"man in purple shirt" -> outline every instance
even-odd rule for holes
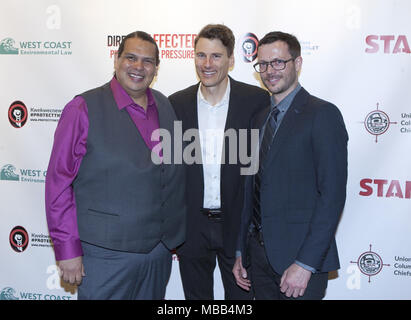
[[[146,32],[139,31],[128,34],[123,40],[114,61],[115,75],[109,83],[77,96],[65,106],[56,131],[46,179],[46,212],[49,230],[54,245],[55,255],[63,281],[78,285],[78,299],[163,299],[167,282],[171,271],[171,250],[181,244],[185,239],[184,169],[182,165],[168,164],[154,165],[152,152],[157,152],[156,157],[162,157],[161,148],[153,148],[160,142],[156,129],[165,129],[173,135],[173,123],[176,117],[168,99],[159,92],[149,87],[158,70],[159,54],[156,42]]]

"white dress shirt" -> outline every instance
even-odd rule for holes
[[[220,173],[222,153],[224,137],[224,132],[229,104],[230,86],[230,81],[228,78],[227,88],[222,100],[214,106],[208,103],[201,92],[201,83],[197,94],[197,99],[199,134],[201,146],[204,181],[204,196],[203,207],[213,209],[221,207],[220,188]]]

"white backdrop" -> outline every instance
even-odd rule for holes
[[[0,3],[0,65],[2,73],[0,80],[0,201],[1,205],[0,244],[1,267],[0,278],[0,299],[76,299],[75,288],[61,287],[49,238],[44,209],[44,178],[53,141],[53,134],[62,109],[73,96],[91,88],[102,85],[110,79],[113,71],[113,53],[118,47],[116,40],[132,31],[143,30],[153,35],[160,46],[160,70],[153,87],[168,95],[197,81],[192,58],[193,36],[207,23],[224,23],[232,29],[236,37],[235,66],[230,75],[238,80],[260,85],[251,63],[244,62],[242,48],[244,35],[251,32],[260,39],[269,31],[280,30],[296,34],[303,46],[303,68],[300,79],[302,85],[311,93],[336,104],[343,114],[349,135],[349,174],[346,205],[337,233],[341,269],[330,279],[326,299],[411,299],[411,248],[409,238],[411,230],[411,96],[411,49],[411,2],[407,0],[342,0],[338,1],[316,0],[261,1],[217,0],[202,1],[182,0],[167,1],[61,0],[5,0]],[[184,299],[178,271],[178,261],[174,261],[172,274],[167,291],[166,299]],[[217,300],[223,298],[221,279],[216,271],[215,291]]]

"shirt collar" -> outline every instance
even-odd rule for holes
[[[136,104],[121,85],[115,77],[114,75],[110,83],[110,86],[113,93],[114,98],[119,109],[120,110],[128,106],[138,106],[142,108],[140,105]],[[155,101],[152,92],[150,88],[146,88],[147,102],[147,107],[149,107],[155,105]]]
[[[222,99],[215,105],[212,107],[219,107],[228,104],[229,100],[230,92],[231,88],[230,81],[230,77],[228,77],[227,87],[224,95]],[[201,87],[202,85],[200,81],[200,84],[198,88],[197,96],[199,101],[203,102],[208,105],[210,104],[204,97],[201,91]]]
[[[280,111],[281,112],[286,112],[290,106],[294,98],[299,91],[302,87],[301,86],[298,82],[296,88],[292,91],[281,101],[276,105],[274,101],[274,97],[272,95],[271,98],[271,108],[272,108],[276,106]]]

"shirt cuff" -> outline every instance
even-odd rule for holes
[[[301,262],[296,260],[295,263],[296,264],[301,267],[313,273],[316,273],[317,272],[316,269]]]
[[[81,244],[81,241],[78,239],[76,239],[71,241],[60,243],[54,243],[54,248],[56,261],[71,259],[79,256],[83,256],[83,252]]]
[[[240,250],[236,250],[236,254],[235,257],[237,258],[242,256],[241,251]]]

